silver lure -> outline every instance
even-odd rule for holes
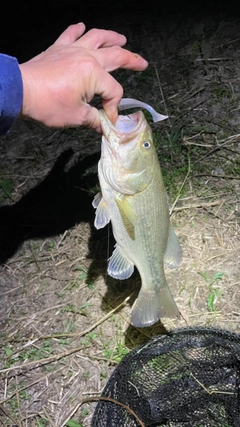
[[[149,111],[152,116],[154,122],[158,122],[164,120],[168,118],[169,117],[158,113],[154,108],[147,104],[141,101],[135,99],[129,98],[122,98],[118,106],[119,111],[120,110],[124,110],[127,109],[134,108],[138,107],[143,108]]]

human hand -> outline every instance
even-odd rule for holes
[[[102,97],[102,103],[108,117],[113,123],[117,120],[118,114],[117,107],[123,95],[123,87],[108,73],[119,68],[131,69],[138,71],[144,70],[148,64],[142,57],[122,48],[126,41],[125,37],[113,31],[93,29],[84,34],[85,26],[82,22],[69,26],[59,37],[54,44],[45,51],[28,61],[19,65],[22,75],[24,92],[22,109],[19,117],[33,119],[50,127],[64,127],[84,125],[101,133],[99,114],[98,110],[89,104],[96,93]]]

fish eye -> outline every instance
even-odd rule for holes
[[[152,146],[151,145],[149,141],[144,141],[142,145],[144,147],[142,148],[148,149]]]

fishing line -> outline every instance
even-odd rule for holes
[[[107,262],[108,264],[108,260],[110,255],[110,223],[108,223],[107,226]],[[108,274],[107,272],[107,268],[106,267],[105,278],[105,282],[106,284]]]

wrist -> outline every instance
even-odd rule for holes
[[[21,118],[28,119],[33,118],[32,115],[32,105],[31,94],[35,92],[30,87],[34,85],[33,79],[31,75],[28,71],[28,68],[26,63],[22,64],[19,64],[19,68],[21,73],[23,85],[23,97],[21,110],[19,116]]]

